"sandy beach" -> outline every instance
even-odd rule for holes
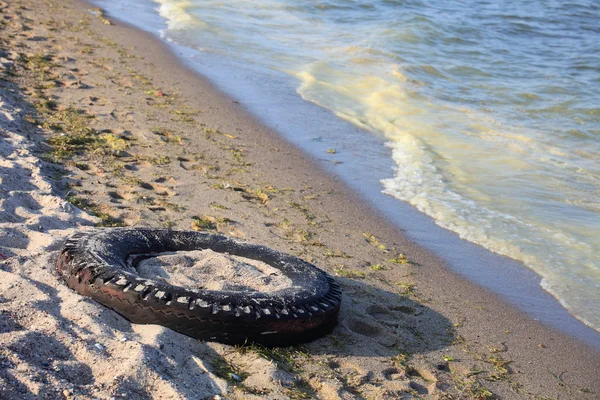
[[[600,350],[535,321],[493,294],[451,272],[442,259],[420,248],[341,182],[246,112],[244,107],[216,90],[211,84],[180,64],[164,45],[151,36],[106,17],[102,11],[80,1],[0,1],[0,259],[0,399],[479,399],[596,399],[600,397]],[[161,326],[132,324],[118,314],[70,290],[55,271],[58,253],[67,236],[79,230],[110,229],[121,225],[206,230],[268,246],[301,257],[336,277],[344,292],[338,327],[329,335],[309,344],[290,348],[237,347],[195,340]]]

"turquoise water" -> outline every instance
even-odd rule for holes
[[[542,277],[542,286],[583,322],[600,331],[600,205],[600,5],[595,1],[529,1],[437,0],[423,1],[362,0],[299,1],[267,0],[259,2],[244,0],[155,0],[156,11],[167,21],[162,36],[169,41],[238,62],[240,66],[255,65],[287,74],[300,96],[385,139],[391,151],[395,167],[381,183],[381,191],[406,202],[434,218],[437,224],[495,252],[522,261]]]

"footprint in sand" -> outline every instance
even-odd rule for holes
[[[366,310],[367,313],[375,318],[384,317],[388,317],[394,314],[389,310],[389,308],[379,304],[372,304],[367,307]]]
[[[415,315],[418,313],[416,308],[410,306],[402,305],[392,305],[391,307],[390,305],[390,310],[397,311],[406,314]]]
[[[176,194],[177,193],[168,187],[163,185],[143,182],[139,185],[144,189],[153,191],[158,195],[164,196],[168,196],[170,197],[176,195]]]
[[[346,322],[348,329],[354,332],[362,335],[370,337],[374,337],[380,334],[382,330],[379,326],[374,323],[367,322],[367,321],[354,318],[351,319]]]
[[[390,348],[394,347],[398,342],[396,335],[391,332],[386,328],[382,327],[380,324],[373,320],[367,319],[350,318],[350,319],[346,321],[346,325],[349,330],[360,335],[372,338],[379,344],[385,347]]]
[[[118,190],[116,191],[111,191],[107,193],[111,198],[111,199],[115,201],[126,200],[130,200],[134,198],[135,197],[134,193],[128,191]]]
[[[372,304],[366,308],[366,312],[370,315],[379,320],[393,318],[397,317],[397,312],[408,315],[417,315],[417,309],[411,306],[395,304],[388,306],[377,304]]]

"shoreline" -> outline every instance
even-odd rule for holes
[[[397,344],[390,348],[384,343],[395,338],[382,332],[377,322],[390,312],[370,305],[365,308],[370,316],[353,316],[349,306],[354,301],[367,304],[370,295],[379,300],[391,295],[402,295],[402,301],[410,301],[411,308],[422,310],[412,323],[430,328],[424,335],[435,345],[415,344],[404,337],[402,346],[418,361],[415,365],[423,381],[404,379],[405,390],[431,396],[457,390],[451,371],[465,380],[477,362],[488,363],[492,369],[507,369],[505,379],[485,381],[492,392],[503,398],[526,398],[534,393],[553,395],[567,389],[569,398],[590,399],[599,392],[600,352],[580,341],[542,325],[489,292],[450,271],[444,261],[415,244],[361,197],[272,130],[262,125],[240,106],[172,57],[161,56],[168,47],[150,35],[121,24],[106,25],[92,17],[91,29],[134,55],[125,59],[143,69],[137,76],[148,75],[153,79],[146,92],[159,88],[167,93],[177,90],[174,102],[191,108],[165,115],[162,107],[156,107],[156,124],[170,124],[175,117],[177,126],[194,121],[181,136],[188,145],[181,152],[179,164],[187,171],[196,166],[203,174],[200,182],[188,172],[176,172],[176,163],[146,167],[157,174],[166,173],[180,183],[160,190],[178,192],[168,201],[196,213],[209,213],[208,203],[216,201],[229,209],[218,212],[237,223],[214,222],[218,229],[246,239],[300,255],[338,276],[344,285],[346,306],[336,336],[353,339],[362,338],[367,342],[353,351],[341,349],[325,350],[332,346],[324,339],[307,350],[314,358],[349,360],[363,371],[378,370],[372,365],[382,362],[377,351],[398,353]],[[142,112],[131,110],[122,116],[139,143],[149,137]],[[135,203],[127,204],[122,187],[108,187],[105,192],[80,195],[111,199],[110,192],[118,192],[125,211],[135,210]],[[386,271],[369,268],[389,261],[392,248],[402,252],[410,262],[387,266]],[[154,225],[166,222],[141,207],[138,222]],[[90,82],[85,96],[111,96],[84,76],[81,80]],[[104,170],[93,177],[102,185],[115,185],[116,180]],[[353,386],[375,394],[377,384],[366,379]],[[243,201],[222,182],[234,183],[242,181]],[[189,227],[189,220],[175,214],[169,216],[176,227]],[[96,122],[109,124],[111,112],[108,107],[96,117]],[[201,132],[200,127],[216,131],[204,132],[208,139],[199,146],[193,134]],[[305,377],[312,391],[322,398],[327,398],[310,378]],[[85,15],[89,6],[76,2],[75,12]],[[70,178],[87,174],[67,165]],[[227,156],[233,160],[225,160],[214,170],[213,159]],[[115,61],[113,68],[123,77],[127,70]],[[150,159],[146,157],[135,168],[143,170]],[[452,341],[438,338],[452,329]],[[216,178],[211,175],[227,170],[232,174]],[[134,75],[131,92],[134,97],[138,86]],[[194,147],[202,156],[192,164]],[[144,93],[136,100],[154,104],[159,100],[144,100]],[[106,104],[115,105],[121,95],[117,94]],[[432,376],[436,382],[431,389],[426,376]],[[163,132],[157,135],[168,140],[177,141]],[[210,142],[218,144],[214,149],[204,150]],[[329,383],[340,394],[344,387]],[[348,378],[340,371],[336,379]],[[308,371],[317,366],[302,365]],[[435,371],[436,362],[444,367]],[[403,286],[388,282],[405,282]],[[80,57],[98,58],[92,54]],[[85,189],[91,183],[81,182]],[[324,369],[337,370],[330,365]]]
[[[248,118],[257,120],[286,142],[299,149],[304,156],[311,158],[320,171],[324,171],[335,179],[339,178],[358,195],[357,201],[370,204],[377,214],[389,221],[419,245],[441,258],[448,268],[478,285],[491,291],[533,318],[600,349],[600,333],[586,324],[574,315],[556,298],[541,287],[542,277],[521,262],[493,252],[477,244],[464,240],[455,233],[439,226],[432,217],[425,215],[409,204],[382,193],[380,183],[368,169],[375,168],[380,174],[379,179],[385,179],[390,176],[382,171],[389,169],[390,174],[394,164],[381,159],[381,153],[386,147],[382,137],[380,143],[369,145],[366,153],[357,154],[355,148],[348,153],[336,151],[334,161],[326,152],[327,148],[343,149],[343,139],[351,141],[361,141],[361,136],[372,135],[326,110],[301,98],[284,93],[277,86],[289,86],[281,76],[273,83],[266,82],[267,76],[262,77],[260,88],[254,83],[245,84],[242,78],[229,79],[226,74],[252,75],[244,72],[236,72],[234,67],[225,62],[217,61],[222,70],[215,71],[204,62],[200,65],[194,62],[203,55],[199,52],[161,39],[157,29],[153,25],[163,21],[162,17],[153,14],[142,17],[146,22],[137,26],[130,22],[116,18],[124,25],[149,35],[149,39],[158,41],[163,48],[185,68],[208,83],[213,90],[231,100],[239,101]],[[256,89],[264,90],[268,95],[257,98]],[[314,136],[324,139],[315,143]],[[329,132],[344,132],[337,136]],[[269,98],[268,94],[276,96],[274,100]],[[295,116],[288,115],[294,109]],[[241,90],[239,84],[246,85]],[[314,133],[306,134],[306,129]],[[156,20],[148,21],[154,16]]]

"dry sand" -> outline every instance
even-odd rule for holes
[[[419,248],[357,198],[349,189],[322,171],[313,162],[244,112],[243,108],[167,56],[165,47],[146,35],[89,10],[90,6],[72,1],[0,0],[0,203],[0,253],[8,259],[0,263],[0,399],[199,399],[210,398],[247,399],[382,399],[413,398],[596,399],[600,397],[600,353],[595,349],[535,322],[500,299],[450,272],[443,261]],[[66,287],[54,269],[57,252],[66,236],[77,229],[91,229],[96,223],[105,228],[121,225],[204,229],[246,239],[297,255],[338,276],[344,294],[339,326],[328,336],[301,347],[287,349],[239,348],[213,343],[202,343],[162,327],[136,325]],[[194,276],[179,276],[180,282],[194,284]]]
[[[146,278],[159,280],[169,284],[190,289],[272,292],[292,287],[292,281],[281,273],[281,271],[262,262],[242,257],[219,253],[208,249],[207,250],[187,251],[159,254],[141,261],[137,264],[136,268],[139,275]]]

